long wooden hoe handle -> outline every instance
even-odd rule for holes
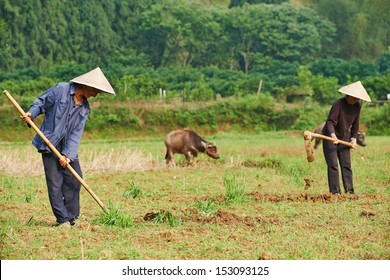
[[[107,208],[92,190],[87,184],[80,176],[71,166],[70,164],[67,164],[66,168],[73,174],[87,191],[94,199],[99,205],[106,213],[109,213],[109,210]],[[39,129],[31,119],[29,121],[28,119],[28,124],[32,127],[54,154],[59,158],[63,157],[62,156],[58,151]],[[7,90],[4,90],[3,92],[7,98],[19,112],[21,115],[25,115],[24,111],[10,94]]]
[[[326,136],[321,134],[310,132],[311,137],[324,139],[325,140],[332,141],[333,143],[334,139],[332,137]],[[354,146],[350,143],[345,141],[339,140],[338,143],[346,146],[352,147]]]

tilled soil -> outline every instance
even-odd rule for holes
[[[180,211],[180,220],[183,222],[191,222],[208,224],[231,225],[245,225],[249,227],[254,227],[259,224],[272,224],[279,225],[281,221],[280,217],[248,216],[242,216],[220,209],[214,213],[206,216],[196,209],[192,208],[187,208]],[[366,195],[362,196],[352,195],[339,195],[325,194],[311,195],[307,193],[299,194],[264,194],[257,192],[253,192],[248,194],[254,201],[272,202],[275,203],[287,201],[292,202],[326,203],[331,203],[333,202],[342,203],[347,201],[363,199],[373,199],[382,198],[381,194]],[[159,213],[163,213],[166,215],[173,215],[164,210],[160,210],[159,212],[150,212],[145,214],[142,222],[148,222],[153,221],[157,217]],[[371,217],[375,215],[368,210],[362,212],[361,216]],[[214,197],[214,201],[224,202],[226,198],[222,195]],[[203,200],[209,198],[202,198]]]

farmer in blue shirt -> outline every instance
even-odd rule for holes
[[[62,82],[49,89],[34,101],[25,115],[21,117],[23,121],[28,122],[28,118],[34,120],[38,115],[43,114],[45,115],[44,119],[40,128],[42,132],[52,144],[63,156],[59,159],[55,155],[38,135],[35,136],[32,143],[42,155],[43,162],[50,203],[58,226],[65,227],[69,227],[76,224],[80,211],[80,183],[66,167],[68,163],[82,178],[82,173],[78,158],[78,150],[87,118],[90,112],[90,107],[87,99],[91,97],[95,97],[98,93],[103,92],[115,94],[114,90],[99,67],[89,72],[73,79],[68,83]]]

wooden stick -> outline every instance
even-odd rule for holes
[[[107,208],[87,184],[80,176],[71,166],[70,164],[67,164],[66,168],[72,173],[83,186],[99,205],[106,213],[109,213],[109,210]],[[62,158],[62,156],[58,151],[39,129],[31,119],[30,120],[29,118],[28,123],[42,139],[45,143],[50,149],[58,158]],[[19,112],[21,115],[25,115],[24,111],[15,100],[9,93],[6,89],[3,92],[7,98]]]
[[[316,138],[320,138],[324,140],[332,141],[333,143],[334,139],[332,137],[326,136],[321,134],[315,133],[308,131],[310,133],[311,139],[312,137]],[[338,140],[338,143],[346,146],[352,147],[354,146],[350,143],[342,140]]]

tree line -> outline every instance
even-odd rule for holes
[[[144,59],[154,67],[174,65],[201,67],[213,65],[225,68],[237,68],[248,71],[250,61],[257,65],[272,59],[279,59],[303,63],[319,57],[331,56],[346,59],[356,58],[367,59],[375,59],[389,48],[390,20],[386,13],[390,8],[390,2],[385,0],[301,0],[306,6],[295,5],[279,0],[231,0],[228,9],[215,8],[190,1],[169,0],[165,1],[148,0],[80,1],[42,0],[0,0],[1,69],[10,70],[29,65],[38,67],[71,62],[84,63],[106,63],[116,57],[121,63],[144,53]]]
[[[180,94],[187,93],[187,97],[194,100],[215,97],[218,93],[222,96],[253,94],[258,91],[259,80],[264,80],[264,90],[276,97],[283,97],[293,92],[303,92],[323,103],[332,98],[331,93],[340,85],[358,79],[364,80],[374,98],[383,99],[390,84],[389,21],[387,15],[389,0],[304,0],[300,1],[254,0],[232,0],[227,8],[223,8],[219,5],[206,5],[199,1],[113,0],[64,1],[60,0],[0,0],[0,83],[8,86],[12,81],[19,80],[18,84],[13,86],[21,93],[41,90],[51,80],[68,79],[97,66],[102,67],[119,91],[127,98],[144,98],[157,93],[159,88],[166,88]]]

